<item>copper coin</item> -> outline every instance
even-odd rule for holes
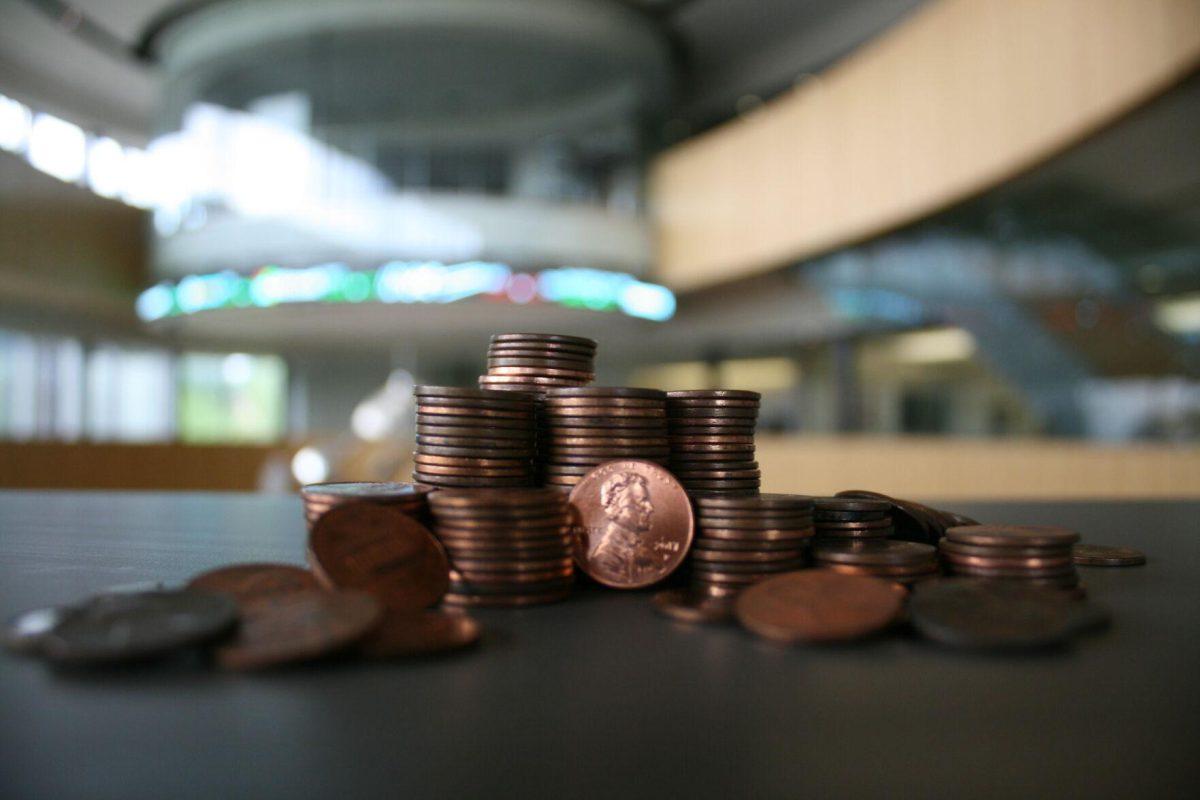
[[[484,559],[472,558],[464,554],[457,554],[453,560],[452,568],[460,573],[474,572],[489,573],[525,573],[564,570],[573,566],[570,553],[561,551],[548,558],[535,559],[527,554],[522,554],[517,557],[511,557],[506,560],[498,559]]]
[[[714,587],[721,587],[727,589],[743,589],[779,574],[783,574],[786,570],[773,572],[758,573],[701,572],[693,570],[691,586]]]
[[[510,476],[498,477],[478,477],[435,475],[414,471],[413,478],[421,483],[440,488],[478,488],[527,487],[532,485],[533,477],[514,477]]]
[[[572,388],[582,384],[579,380],[563,378],[535,376],[509,376],[488,374],[480,377],[479,384],[493,387],[509,386],[516,390],[531,393],[539,393],[555,388]]]
[[[703,466],[706,462],[750,461],[755,459],[755,452],[753,446],[747,450],[732,453],[720,451],[706,452],[700,451],[684,452],[676,448],[672,449],[671,456],[671,462],[683,468],[688,465]]]
[[[673,415],[679,412],[686,411],[733,408],[759,409],[760,401],[733,399],[678,399],[670,398],[667,405]]]
[[[1087,566],[1131,566],[1142,565],[1146,563],[1146,555],[1140,551],[1126,547],[1109,546],[1080,543],[1073,546],[1073,559],[1075,564]]]
[[[514,393],[510,396],[516,399],[506,401],[492,400],[470,400],[451,398],[425,397],[419,398],[416,409],[418,413],[425,413],[425,409],[443,408],[472,409],[483,409],[524,414],[529,414],[533,412],[534,406],[533,402],[520,395]]]
[[[417,453],[425,455],[436,455],[426,451],[425,447],[449,447],[461,450],[507,451],[494,456],[484,457],[517,459],[526,458],[526,453],[536,452],[533,435],[528,435],[522,439],[491,439],[484,437],[455,437],[424,435],[418,435],[416,439]]]
[[[892,527],[892,522],[889,516],[881,519],[858,522],[846,522],[842,521],[836,522],[822,520],[817,516],[813,521],[819,533],[831,532],[835,534],[839,532],[848,532],[888,528]]]
[[[533,470],[531,466],[505,469],[470,467],[460,468],[418,464],[417,468],[422,476],[429,477],[474,478],[488,479],[509,478],[516,480],[524,480],[527,484],[532,480]]]
[[[745,551],[745,550],[756,551],[796,550],[809,547],[808,539],[794,540],[732,539],[713,538],[704,536],[703,531],[698,528],[696,537],[693,543],[693,549]]]
[[[390,508],[363,503],[346,503],[328,512],[315,524],[309,538],[309,550],[317,576],[326,586],[347,589],[362,589],[376,597],[388,609],[411,610],[432,606],[445,593],[448,583],[448,564],[441,547],[426,528],[411,518]]]
[[[611,435],[623,438],[641,439],[646,438],[661,439],[669,445],[669,439],[665,437],[661,427],[653,426],[643,426],[634,428],[620,427],[609,428],[593,427],[553,426],[543,426],[538,433],[543,440],[551,440],[575,437],[591,439],[606,438]]]
[[[234,639],[215,650],[217,665],[230,670],[256,670],[316,659],[344,649],[365,636],[379,623],[383,612],[380,604],[369,594],[359,591],[306,591],[273,596],[253,603],[244,609],[240,625]]]
[[[724,430],[748,429],[752,432],[757,428],[757,417],[711,417],[705,418],[690,416],[686,417],[676,416],[668,414],[668,424],[674,430],[684,430],[688,428],[700,428],[709,427]]]
[[[513,400],[511,396],[500,393],[466,387],[426,385],[419,385],[414,387],[413,395],[419,398],[425,395],[444,397],[490,400]]]
[[[980,566],[947,561],[947,568],[956,574],[995,578],[1056,578],[1075,575],[1074,566],[1031,568],[1019,567],[1013,568]]]
[[[1028,570],[1043,569],[1059,569],[1073,565],[1073,560],[1069,554],[1062,557],[1046,558],[1041,557],[1005,558],[956,554],[948,551],[943,551],[942,558],[950,564],[987,568]]]
[[[539,572],[504,572],[457,569],[451,571],[452,578],[455,584],[476,589],[487,586],[498,587],[511,587],[519,590],[527,584],[541,584],[548,581],[563,580],[571,577],[573,573],[573,566],[555,569],[550,569]]]
[[[562,429],[588,428],[623,429],[630,428],[635,429],[650,428],[656,431],[662,431],[666,430],[663,419],[654,417],[639,417],[629,416],[623,417],[601,416],[559,416],[547,409],[541,423],[542,430],[552,432]]]
[[[851,522],[858,521],[881,520],[890,519],[890,513],[886,511],[876,512],[841,511],[815,510],[814,517],[819,521],[837,522],[842,521]]]
[[[561,602],[569,597],[569,589],[561,589],[553,591],[531,594],[491,595],[449,594],[444,601],[446,604],[467,607],[520,607]]]
[[[838,497],[818,497],[813,499],[815,510],[820,511],[881,512],[886,512],[890,510],[892,504],[886,500],[862,498]]]
[[[813,528],[814,524],[812,518],[807,516],[784,514],[736,515],[718,516],[712,514],[710,510],[702,509],[697,518],[703,527],[752,530],[768,528],[783,529]]]
[[[435,509],[460,509],[473,512],[487,512],[492,509],[514,509],[547,508],[562,509],[566,506],[561,493],[545,488],[530,487],[519,491],[439,491],[430,496],[430,502]]]
[[[530,340],[512,340],[514,341],[492,343],[488,348],[487,353],[489,357],[501,356],[516,352],[525,353],[533,353],[543,357],[565,357],[595,359],[596,347],[541,342]]]
[[[485,548],[479,548],[473,543],[469,545],[445,544],[452,561],[509,563],[507,562],[548,562],[570,557],[569,541],[564,536],[561,541],[548,545],[536,542],[534,547],[519,548],[503,545]]]
[[[715,408],[697,407],[671,407],[671,419],[690,421],[727,418],[754,419],[758,417],[758,408],[726,407]],[[692,424],[703,424],[698,422],[692,422]]]
[[[652,436],[644,437],[622,437],[613,435],[605,437],[588,437],[555,435],[544,441],[558,449],[573,449],[577,447],[584,449],[607,449],[631,446],[636,447],[651,448],[669,451],[669,443],[665,437]]]
[[[534,415],[533,410],[504,410],[470,407],[420,405],[417,410],[417,419],[428,424],[449,424],[465,426],[494,425],[500,420],[513,420],[509,424],[514,427],[533,423]]]
[[[567,346],[574,346],[593,350],[597,347],[597,343],[591,339],[584,337],[570,335],[535,332],[519,332],[515,333],[496,334],[491,337],[491,343],[497,343],[519,341],[531,341],[548,344]]]
[[[667,392],[667,397],[676,400],[700,400],[711,399],[748,400],[759,401],[762,395],[757,392],[746,390],[720,389],[710,390],[683,390]]]
[[[658,389],[623,387],[612,387],[595,386],[558,390],[547,393],[547,402],[563,399],[587,397],[602,399],[609,398],[615,398],[650,399],[659,401],[665,404],[666,393]]]
[[[556,455],[573,456],[620,456],[634,450],[640,454],[651,455],[668,455],[670,451],[669,447],[654,445],[632,445],[605,447],[595,446],[561,446],[551,441],[542,452],[549,460],[553,461]]]
[[[736,436],[732,435],[710,436],[683,436],[674,434],[669,437],[672,444],[685,445],[753,445],[755,440],[754,436]]]
[[[913,566],[861,565],[827,562],[815,557],[814,563],[821,568],[835,571],[843,574],[868,575],[887,578],[892,581],[910,577],[925,577],[940,574],[940,568],[935,564],[929,564]]]
[[[757,479],[761,477],[761,471],[753,468],[736,469],[731,468],[727,469],[693,470],[671,470],[680,480],[685,481],[692,479],[722,480],[726,479],[735,480]]]
[[[710,575],[715,573],[726,574],[767,573],[777,573],[799,569],[805,566],[805,559],[801,553],[789,559],[783,559],[772,561],[720,561],[692,560],[691,569],[694,575]]]
[[[682,439],[692,437],[724,437],[728,436],[741,437],[754,437],[756,432],[753,427],[726,428],[703,426],[681,427],[673,425],[668,425],[668,434],[673,439]]]
[[[571,425],[579,425],[578,419],[619,418],[656,419],[665,432],[665,412],[659,408],[645,408],[590,406],[559,407],[553,408],[548,406],[545,413],[548,420],[565,420]]]
[[[969,545],[944,539],[939,542],[938,547],[940,551],[948,553],[989,557],[1011,558],[1034,557],[1070,557],[1072,550],[1071,545],[1036,546],[1024,547],[1004,547]]]
[[[989,650],[1007,650],[1041,648],[1065,643],[1081,628],[1081,624],[1092,612],[1088,604],[1066,599],[1054,591],[1028,586],[1021,583],[959,579],[946,579],[919,586],[911,596],[910,613],[913,625],[924,636],[940,643],[958,647]]]
[[[593,372],[594,359],[584,358],[553,357],[543,354],[515,356],[505,353],[498,355],[489,355],[487,362],[489,370],[496,368],[512,367],[542,369],[566,369],[589,374]]]
[[[474,437],[483,435],[488,438],[513,439],[527,439],[531,435],[527,429],[521,429],[494,427],[482,429],[471,427],[448,425],[431,425],[419,423],[416,427],[416,434],[437,437]]]
[[[466,447],[418,442],[418,452],[427,455],[437,455],[472,458],[483,457],[518,457],[532,459],[535,453],[532,447],[523,449],[479,447]]]
[[[568,370],[543,367],[497,366],[489,366],[488,372],[489,376],[515,376],[520,377],[531,376],[554,377],[586,381],[590,381],[594,376],[590,371]]]
[[[893,498],[878,493],[861,490],[850,490],[837,493],[837,497],[844,497],[882,500],[891,504],[890,512],[896,529],[896,535],[900,538],[923,543],[936,544],[941,537],[941,528],[934,534],[934,527],[925,511],[906,501]]]
[[[946,537],[953,541],[982,546],[1040,546],[1069,545],[1078,542],[1080,538],[1078,533],[1062,526],[1044,525],[977,525],[950,528],[945,531]]]
[[[436,611],[421,611],[417,612],[388,612],[379,625],[359,645],[359,652],[365,657],[377,659],[430,655],[460,650],[476,644],[480,639],[482,630],[478,622],[465,614]]]
[[[451,466],[507,467],[526,467],[529,463],[527,459],[481,458],[470,458],[439,456],[431,454],[424,454],[419,452],[414,455],[415,460],[419,463],[434,465]]]
[[[546,408],[551,410],[568,409],[575,407],[593,407],[601,404],[606,408],[639,408],[664,409],[664,403],[661,398],[621,397],[611,397],[599,398],[594,396],[572,397],[558,396],[552,393],[547,396],[544,402]]]
[[[739,453],[747,454],[746,458],[752,458],[755,451],[754,444],[700,444],[682,443],[677,441],[671,443],[671,452],[684,461],[686,456],[681,457],[677,454],[703,453],[708,454],[725,454],[726,459],[730,457],[726,454]]]
[[[828,530],[817,528],[817,537],[823,540],[864,540],[889,538],[894,531],[892,527],[886,528],[846,529]]]
[[[902,599],[890,583],[873,577],[843,575],[823,570],[804,570],[769,578],[747,589],[739,595],[735,605],[736,616],[743,626],[762,637],[785,643],[801,641],[817,642],[855,639],[878,631],[890,624],[900,614]]]
[[[704,526],[703,531],[703,537],[712,539],[759,540],[776,541],[798,539],[812,539],[815,531],[811,528],[785,528],[773,529],[769,528],[749,529],[720,528]]]
[[[305,591],[320,590],[320,585],[314,575],[307,569],[285,564],[261,563],[250,563],[225,566],[196,575],[187,582],[187,588],[206,591],[223,593],[232,597],[242,607],[251,602],[265,598]]]
[[[932,546],[913,542],[884,540],[864,543],[860,545],[844,545],[840,546],[820,545],[813,549],[814,558],[821,561],[862,565],[921,565],[930,564],[937,565],[937,550]]]
[[[653,598],[654,607],[660,613],[674,620],[692,623],[715,623],[729,621],[732,617],[732,604],[729,600],[702,595],[686,589],[670,589],[656,593]]]
[[[733,563],[737,562],[758,563],[765,563],[796,560],[804,556],[804,550],[799,548],[784,550],[752,551],[748,550],[710,550],[699,547],[693,547],[691,554],[694,562]]]
[[[616,588],[638,588],[654,584],[671,574],[684,561],[693,537],[693,517],[691,504],[682,486],[664,467],[646,461],[623,460],[609,462],[594,469],[573,488],[569,498],[579,518],[574,550],[576,562],[585,573],[602,584]]]

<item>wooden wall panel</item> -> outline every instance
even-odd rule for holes
[[[829,70],[751,114],[668,150],[652,165],[649,189],[658,232],[657,279],[679,289],[695,288],[759,272],[853,242],[918,219],[1012,177],[1106,125],[1200,66],[1200,2],[1196,0],[938,0]]]

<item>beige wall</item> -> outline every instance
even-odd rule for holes
[[[834,67],[750,115],[666,151],[651,168],[650,197],[658,225],[658,279],[678,289],[696,288],[777,267],[911,222],[1016,175],[1111,122],[1180,79],[1200,64],[1200,3],[1195,0],[934,0],[911,18]]]
[[[1017,439],[1003,440],[974,440],[929,438],[758,436],[757,456],[763,475],[763,490],[825,495],[848,489],[868,489],[913,499],[1123,499],[1200,497],[1200,445],[1131,445],[1111,446],[1069,441]]]

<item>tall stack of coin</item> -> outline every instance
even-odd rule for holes
[[[907,585],[939,576],[941,571],[936,547],[924,543],[872,539],[867,541],[842,544],[827,539],[813,548],[814,565],[845,574],[875,576]]]
[[[892,505],[888,501],[876,499],[840,497],[824,497],[815,499],[815,512],[814,517],[817,539],[839,541],[844,543],[877,539],[885,539],[893,533],[891,511]]]
[[[542,394],[553,388],[584,386],[594,380],[594,359],[597,343],[587,338],[554,334],[526,333],[493,335],[489,348],[487,373],[479,378],[480,388],[505,391],[519,391]]]
[[[347,502],[362,501],[391,506],[424,523],[428,520],[427,494],[431,491],[430,487],[401,482],[336,482],[334,483],[310,484],[302,487],[301,492],[306,522],[310,531],[318,518],[334,507]]]
[[[439,490],[429,497],[434,520],[434,533],[446,549],[451,565],[450,590],[443,600],[449,604],[479,606],[518,606],[558,601],[568,596],[573,576],[569,508],[566,494],[550,487],[497,490]]]
[[[701,495],[693,497],[696,508],[696,532],[690,558],[693,594],[719,597],[732,595],[744,587],[773,574],[792,570],[805,566],[808,547],[814,535],[812,498],[804,495],[763,494],[744,497]]]
[[[651,389],[603,387],[549,389],[544,399],[538,448],[544,483],[565,488],[572,487],[595,466],[610,460],[635,459],[651,461],[667,467],[669,452],[664,391]]]
[[[530,486],[536,482],[535,463],[535,440],[536,430],[534,400],[531,394],[454,387],[416,386],[415,391],[417,406],[417,427],[414,480],[431,486],[464,488]]]
[[[667,404],[671,453],[670,468],[689,492],[742,496],[758,494],[760,486],[760,472],[755,458],[754,433],[761,396],[756,392],[736,390],[704,390],[668,392]]]
[[[1078,533],[1065,527],[1041,525],[973,525],[948,528],[939,546],[941,557],[948,570],[954,574],[979,578],[1013,580],[1068,589],[1077,586],[1078,578],[1072,555],[1072,546],[1081,539]]]

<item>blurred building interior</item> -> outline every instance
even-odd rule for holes
[[[413,383],[475,385],[492,332],[555,331],[598,339],[597,383],[673,389],[731,387],[763,392],[760,456],[765,490],[823,492],[856,487],[934,498],[1200,496],[1200,0],[339,0],[0,0],[0,486],[291,490],[299,483],[339,478],[408,478]]]

